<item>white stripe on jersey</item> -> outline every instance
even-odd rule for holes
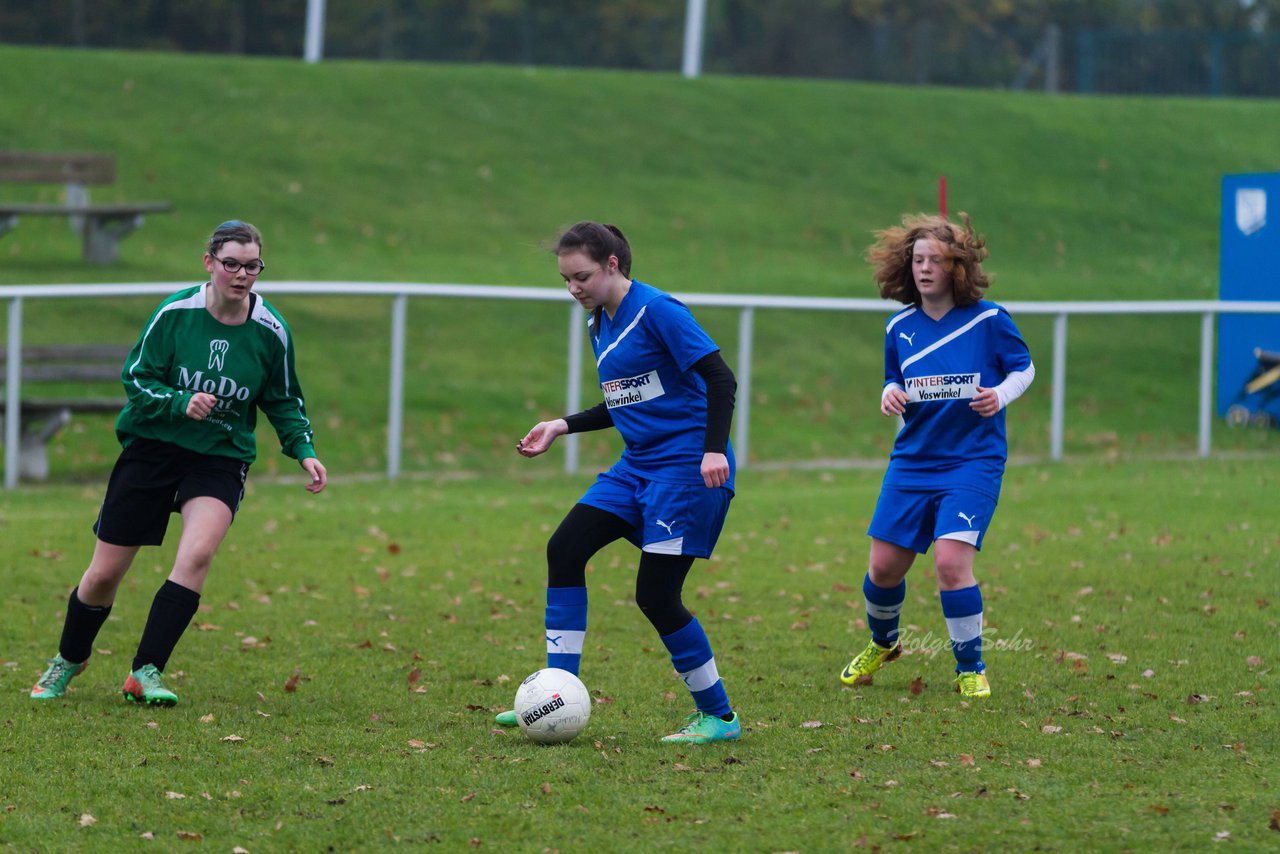
[[[688,672],[678,673],[691,692],[702,691],[713,687],[720,679],[713,657],[704,664]]]
[[[142,344],[139,348],[139,359],[127,368],[131,378],[135,369],[142,359],[141,353],[145,350],[148,337],[162,316],[172,310],[204,309],[206,305],[204,287],[203,287],[191,296],[183,300],[169,304],[159,311],[142,337]],[[133,385],[141,391],[151,397],[157,399],[169,399],[173,394],[157,395],[133,378]]]
[[[891,332],[892,328],[900,321],[914,313],[918,310],[914,305],[910,308],[902,311],[892,318],[886,327],[886,333]]]
[[[965,333],[984,320],[999,313],[999,309],[992,308],[982,313],[960,328],[935,342],[902,362],[899,370],[904,370],[910,365]]]
[[[586,631],[581,631],[546,629],[547,653],[582,654]]]
[[[597,360],[597,368],[608,354],[620,344],[623,339],[632,331],[639,322],[647,309],[647,305],[640,309],[636,316],[632,321],[622,332],[600,355]]]

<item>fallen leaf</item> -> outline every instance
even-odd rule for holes
[[[1258,656],[1248,656],[1247,661],[1247,665],[1250,667],[1257,667],[1262,666],[1264,662],[1262,658]]]
[[[420,668],[415,667],[407,676],[407,681],[410,688],[415,686],[422,680],[422,673]]]
[[[177,831],[176,834],[177,838],[184,841],[203,841],[204,837],[200,833],[187,831]]]
[[[1211,698],[1207,695],[1192,693],[1187,696],[1186,701],[1188,705],[1194,705],[1208,701]]]
[[[215,717],[211,712],[199,718],[200,723],[211,723],[215,721]]]
[[[298,684],[300,680],[300,670],[296,667],[284,684],[284,689],[286,693],[294,693],[297,689]]]
[[[1042,763],[1040,759],[1036,758],[1031,758],[1026,761],[1026,765],[1031,768],[1040,768]]]
[[[958,760],[960,765],[971,767],[975,766],[975,760],[973,755],[965,753],[959,754]]]
[[[224,737],[220,740],[222,741],[236,743],[245,741],[245,738],[235,734],[231,734]]]
[[[909,690],[912,695],[919,695],[923,692],[924,685],[922,677],[917,677],[909,684]]]
[[[187,795],[172,791],[166,791],[164,796],[168,799],[185,799]]]
[[[90,814],[81,814],[79,818],[79,825],[82,827],[87,827],[95,825],[97,823],[97,819]]]
[[[476,792],[473,791],[465,795],[461,798],[461,803],[468,803],[476,797]]]
[[[822,727],[822,722],[817,720],[810,720],[802,722],[801,727],[809,729],[814,729]]]
[[[417,749],[426,747],[426,743],[418,739],[410,739],[408,742],[408,746]]]
[[[541,787],[542,791],[544,795],[548,795],[552,793],[552,788],[549,782],[544,782]]]
[[[320,765],[326,767],[334,765],[334,760],[325,756],[316,756],[315,761]]]
[[[1062,732],[1063,727],[1054,725],[1045,725],[1041,727],[1041,732],[1045,734],[1056,734]]]

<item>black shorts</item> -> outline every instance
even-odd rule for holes
[[[249,465],[240,460],[194,452],[171,443],[147,439],[137,439],[122,451],[111,474],[99,516],[93,527],[94,533],[104,542],[120,546],[160,545],[164,538],[170,514],[178,512],[187,500],[196,497],[212,497],[226,503],[234,517],[242,498]]]

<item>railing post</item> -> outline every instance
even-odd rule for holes
[[[1055,315],[1053,331],[1053,347],[1051,421],[1050,430],[1050,456],[1053,461],[1061,461],[1063,457],[1066,366],[1066,351],[1067,313],[1060,313]]]
[[[695,79],[700,76],[702,63],[705,15],[705,0],[687,0],[682,65],[682,76],[688,79]]]
[[[403,419],[404,373],[406,333],[407,295],[402,294],[393,296],[391,324],[389,395],[387,442],[387,475],[389,479],[396,479],[401,471]]]
[[[748,464],[749,418],[750,414],[754,307],[747,306],[741,310],[739,318],[738,357],[736,408],[736,418],[734,446],[737,469],[744,469]]]
[[[570,306],[568,330],[568,368],[566,388],[566,414],[573,414],[581,411],[581,380],[583,351],[582,342],[583,313],[581,309],[576,303]],[[571,475],[577,473],[579,449],[579,437],[573,433],[564,437],[565,453],[564,472]]]
[[[1206,459],[1210,454],[1211,446],[1212,386],[1214,327],[1215,314],[1211,312],[1206,312],[1202,315],[1201,332],[1201,343],[1198,445],[1199,456]]]
[[[6,381],[6,391],[4,433],[4,488],[10,491],[17,486],[19,470],[21,425],[20,420],[21,379],[22,313],[22,297],[13,297],[10,301],[8,311]]]

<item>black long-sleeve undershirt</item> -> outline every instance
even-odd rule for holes
[[[718,350],[701,358],[691,368],[703,378],[706,386],[707,406],[707,422],[704,443],[704,453],[726,453],[736,394],[736,378]],[[613,421],[606,404],[602,402],[592,408],[564,417],[570,433],[588,432],[613,427]]]

